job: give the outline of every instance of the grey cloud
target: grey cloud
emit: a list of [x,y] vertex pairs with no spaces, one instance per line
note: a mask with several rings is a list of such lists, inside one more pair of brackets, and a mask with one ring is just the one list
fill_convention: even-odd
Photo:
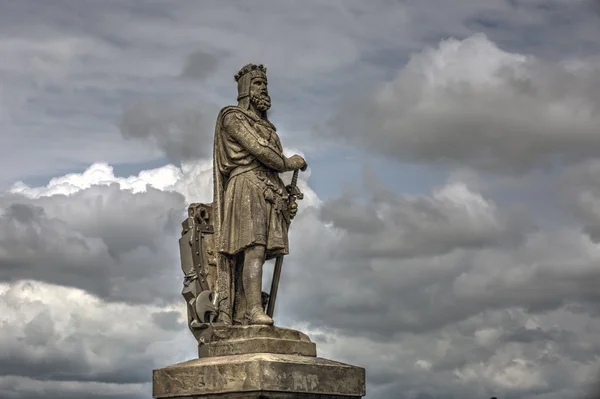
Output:
[[[6,194],[0,197],[0,312],[3,321],[0,325],[0,375],[0,392],[2,397],[33,398],[42,391],[49,397],[93,397],[98,396],[126,398],[149,397],[151,387],[148,383],[152,369],[183,360],[192,355],[195,344],[184,323],[178,321],[182,316],[181,277],[177,248],[180,224],[185,215],[185,203],[182,194],[146,187],[144,193],[121,189],[118,184],[92,186],[67,195],[42,196],[49,191],[68,192],[79,184],[97,180],[97,174],[107,172],[101,168],[89,170],[87,175],[73,176],[49,183],[50,189],[25,189],[33,198],[17,194]],[[173,309],[172,303],[181,305]]]
[[2,398],[11,399],[78,399],[82,397],[93,399],[138,399],[147,398],[150,394],[150,390],[137,386],[130,386],[114,384],[90,383],[75,381],[66,381],[62,382],[48,381],[40,381],[28,378],[12,376],[3,376],[0,380],[0,394]]
[[[21,282],[13,284],[2,296],[0,307],[5,322],[0,327],[0,375],[0,391],[19,398],[35,397],[35,393],[41,388],[52,397],[70,397],[76,393],[119,395],[123,397],[137,397],[142,394],[149,395],[149,378],[152,370],[180,357],[185,347],[192,344],[193,339],[187,340],[183,329],[176,333],[155,326],[154,315],[169,313],[165,311],[152,312],[151,308],[143,311],[139,307],[109,303],[69,288],[48,286],[38,282]],[[11,381],[17,385],[23,380],[21,387],[11,386]],[[65,315],[63,309],[69,309]]]
[[0,279],[7,281],[31,279],[81,288],[112,301],[157,302],[178,298],[179,284],[176,249],[169,245],[169,239],[176,240],[178,226],[184,216],[185,204],[181,195],[148,188],[147,192],[134,194],[112,186],[95,186],[78,192],[68,197],[60,195],[32,200],[16,196],[3,197],[4,212],[0,220]]
[[[498,381],[507,378],[502,375],[504,368],[509,369],[515,365],[510,362],[497,357],[496,354],[510,358],[513,354],[531,361],[531,369],[548,366],[536,361],[535,354],[521,352],[526,346],[520,346],[516,349],[509,346],[501,346],[491,349],[478,348],[469,337],[459,340],[459,336],[452,336],[452,345],[458,346],[456,353],[464,358],[458,367],[445,370],[420,368],[417,362],[425,358],[431,360],[436,364],[436,358],[427,357],[428,347],[435,347],[440,336],[432,335],[425,335],[418,342],[408,337],[403,337],[396,346],[387,346],[387,352],[376,348],[376,353],[372,354],[365,352],[362,358],[362,363],[368,365],[368,383],[369,395],[383,399],[427,397],[436,398],[442,397],[453,398],[503,397],[520,398],[536,397],[536,394],[550,393],[563,390],[564,398],[577,398],[577,388],[572,387],[575,381],[568,371],[568,364],[563,364],[551,366],[552,371],[545,373],[543,383],[549,382],[547,386],[519,387],[520,382],[515,381],[515,387],[508,386]],[[460,372],[469,373],[471,369],[477,373],[466,379],[461,378]],[[405,348],[411,344],[410,354]],[[553,375],[562,372],[562,375]],[[420,360],[418,354],[422,355]]]
[[216,70],[219,65],[219,58],[213,54],[201,51],[197,51],[189,55],[186,60],[184,67],[181,73],[181,77],[202,80],[208,77]]
[[[441,255],[462,248],[482,248],[490,246],[513,245],[523,240],[523,233],[531,229],[523,215],[498,210],[495,204],[488,202],[477,193],[473,193],[464,184],[451,184],[437,190],[432,197],[402,197],[389,192],[380,191],[364,204],[359,204],[344,197],[326,201],[321,208],[321,217],[326,221],[347,232],[347,240],[345,244],[351,254],[367,258],[411,258],[432,255]],[[368,184],[374,185],[372,178]]]
[[[9,123],[3,126],[2,146],[5,150],[0,184],[46,173],[60,173],[91,161],[144,162],[161,156],[136,143],[124,141],[115,127],[125,106],[147,98],[168,103],[182,101],[189,105],[201,100],[225,105],[233,100],[231,75],[251,59],[269,66],[278,116],[276,122],[289,129],[307,131],[330,117],[327,111],[347,89],[371,85],[390,76],[391,68],[398,68],[411,51],[419,51],[426,44],[435,44],[444,36],[464,37],[483,30],[496,42],[502,43],[513,51],[534,51],[543,46],[550,59],[593,50],[598,27],[582,9],[580,1],[558,3],[553,12],[542,13],[528,2],[515,7],[502,0],[479,1],[463,0],[450,4],[446,1],[398,3],[386,1],[329,3],[307,1],[302,10],[290,4],[268,1],[258,3],[250,8],[214,1],[200,3],[184,1],[176,7],[160,2],[76,2],[57,0],[43,2],[24,0],[7,4],[0,19],[0,34],[10,39],[0,52],[5,65],[1,89],[4,94],[0,114],[9,116]],[[193,156],[196,150],[186,151],[177,140],[170,145],[158,146],[174,158]],[[468,20],[491,16],[501,16],[496,27],[474,26]],[[44,145],[28,147],[26,154],[19,150],[24,137]],[[214,79],[199,81],[176,78],[182,74],[204,78],[210,70]],[[554,17],[570,14],[568,23],[552,23]],[[7,167],[25,158],[30,159],[17,170]],[[298,144],[311,145],[311,139],[298,140]],[[223,63],[214,69],[214,58]],[[136,137],[154,135],[137,132]]]
[[[596,16],[590,9],[590,5],[594,0],[574,0],[570,1],[554,0],[488,0],[484,2],[468,0],[455,1],[451,4],[440,0],[433,0],[426,3],[414,2],[408,9],[412,24],[410,32],[413,37],[419,38],[421,43],[432,45],[442,37],[451,37],[464,38],[473,33],[483,32],[504,48],[514,52],[533,54],[546,59],[558,59],[594,55],[598,52],[598,43],[595,39],[598,29]],[[572,47],[575,42],[579,44],[577,48]]]
[[582,223],[584,232],[596,243],[600,242],[600,210],[597,205],[600,200],[600,160],[595,159],[571,167],[564,171],[560,179],[561,198],[566,209]]
[[522,327],[518,329],[507,334],[504,338],[507,342],[511,342],[530,343],[540,341],[552,340],[552,334],[546,332],[539,328],[533,329],[527,329]]
[[161,149],[170,161],[185,161],[210,157],[212,152],[215,119],[219,107],[199,103],[195,107],[185,106],[175,106],[162,102],[138,102],[124,111],[120,125],[121,132],[125,138],[144,139],[152,141],[157,147]]
[[[404,206],[411,209],[395,220],[380,209],[381,203],[373,202],[369,207],[380,213],[382,227],[363,229],[364,223],[356,220],[356,215],[366,215],[368,206],[351,206],[349,224],[342,210],[345,204],[335,200],[323,204],[322,210],[308,209],[295,219],[292,247],[303,256],[291,255],[281,290],[287,294],[281,298],[282,306],[300,320],[306,320],[315,328],[325,326],[344,335],[365,337],[380,342],[392,343],[401,333],[425,334],[468,319],[488,310],[520,308],[533,315],[577,305],[579,314],[594,318],[599,298],[596,287],[600,276],[593,244],[576,230],[567,228],[557,231],[531,229],[528,223],[514,222],[493,233],[493,224],[473,231],[472,235],[485,237],[479,242],[462,233],[477,226],[475,220],[500,220],[511,213],[500,207],[488,214],[445,208],[446,202],[427,199],[428,207],[415,208],[413,200],[400,201],[397,197],[391,208],[400,209]],[[401,248],[409,240],[411,252],[397,250],[373,251],[384,247],[386,237],[393,237],[395,246]],[[318,219],[322,214],[329,215],[334,224],[330,227],[319,226]],[[432,217],[426,212],[439,216],[440,210],[446,217]],[[451,237],[443,246],[437,242]],[[538,336],[530,338],[540,342],[544,337]],[[461,205],[470,202],[463,196]],[[418,216],[418,224],[409,222]],[[452,227],[444,227],[450,219]]]
[[326,202],[321,210],[321,215],[324,220],[333,222],[335,226],[361,235],[361,237],[375,233],[380,233],[385,227],[384,221],[377,214],[373,206],[367,206],[356,204],[350,198],[341,197]]
[[[280,125],[302,130],[328,115],[329,105],[347,89],[385,79],[413,52],[446,36],[465,37],[481,29],[505,50],[538,54],[542,60],[595,53],[598,35],[596,15],[582,15],[579,0],[552,4],[551,10],[540,10],[541,2],[472,1],[311,3],[302,8],[279,1],[258,3],[249,9],[222,2],[181,2],[176,8],[167,3],[34,1],[8,2],[0,16],[2,37],[23,39],[17,53],[1,52],[11,70],[5,114],[11,115],[12,129],[3,125],[3,179],[14,180],[15,174],[51,173],[96,159],[134,162],[158,155],[147,152],[139,141],[124,142],[114,127],[126,103],[127,137],[151,141],[173,161],[209,155],[216,111],[205,112],[202,101],[223,105],[234,99],[231,75],[251,57],[268,64]],[[548,233],[509,236],[518,227],[500,206],[489,224],[459,223],[467,215],[430,198],[388,197],[371,202],[372,208],[342,199],[327,202],[322,213],[310,208],[297,217],[292,228],[292,253],[286,260],[278,312],[293,321],[308,322],[338,335],[319,337],[319,351],[327,350],[332,358],[367,366],[370,398],[399,398],[479,397],[561,399],[578,397],[576,372],[597,350],[597,290],[595,247],[571,230],[563,235]],[[106,299],[90,308],[96,311],[120,302],[178,301],[181,284],[175,241],[184,201],[175,195],[150,192],[139,196],[94,188],[70,197],[29,200],[14,197],[4,201],[5,216],[0,223],[2,271],[5,281],[28,278],[82,288]],[[501,83],[508,105],[498,99],[485,114],[489,92],[450,83],[445,105],[458,114],[416,115],[400,128],[368,123],[361,133],[377,144],[380,132],[392,133],[389,155],[474,167],[515,171],[552,164],[555,154],[570,162],[593,156],[599,149],[588,124],[544,124],[527,102],[570,95],[586,104],[596,100],[594,70],[571,75],[557,64],[531,63],[532,77],[523,78],[508,67],[490,75]],[[149,386],[130,386],[148,376],[150,368],[192,357],[195,345],[186,329],[172,330],[174,313],[136,308],[134,313],[88,321],[80,309],[67,326],[58,321],[81,301],[77,296],[62,307],[45,308],[22,324],[2,324],[2,338],[23,337],[21,341],[4,342],[2,369],[29,375],[34,379],[0,377],[1,397],[98,397],[133,398],[150,396]],[[210,68],[198,65],[193,56],[201,47],[207,55],[230,51],[230,65],[213,71],[214,80],[177,79],[185,71],[202,79]],[[361,243],[398,229],[400,239],[377,248],[378,259],[365,258]],[[557,313],[562,306],[578,316],[579,324],[568,317],[547,321],[540,329],[525,327],[526,319]],[[385,117],[411,105],[420,93],[407,77],[408,94],[416,95],[385,109]],[[475,333],[484,327],[503,330],[490,344],[476,342]],[[134,329],[140,314],[154,314],[132,338],[108,327]],[[160,334],[181,337],[180,360],[173,354],[172,345],[157,342]],[[17,316],[40,305],[17,297],[14,301]],[[535,379],[537,370],[546,386],[512,387]],[[116,383],[103,385],[52,380],[65,378]],[[584,204],[590,217],[588,231],[592,233],[595,217],[592,204]],[[433,134],[405,142],[407,135],[424,130]],[[419,358],[432,362],[431,370],[414,367]],[[523,319],[513,320],[502,309],[523,313]],[[446,341],[450,348],[446,356],[434,353]],[[37,69],[22,68],[33,59],[40,61]],[[529,366],[515,369],[515,359],[524,359]],[[546,343],[559,354],[544,356]],[[400,252],[388,251],[400,241],[405,245]],[[95,358],[109,367],[85,363]],[[457,369],[472,379],[459,381]],[[383,217],[373,213],[373,206],[382,207]],[[332,222],[333,227],[323,226],[321,216]],[[461,131],[452,137],[450,127]]]
[[167,312],[163,312],[153,313],[152,316],[153,320],[156,324],[158,326],[164,330],[183,331],[187,328],[187,324],[179,321],[180,313],[173,311],[169,311]]
[[600,16],[600,1],[596,0],[590,0],[589,2],[596,13],[598,13],[598,16]]
[[336,120],[336,133],[351,142],[395,159],[456,166],[464,166],[501,172],[518,173],[536,168],[550,168],[558,162],[571,163],[596,156],[600,148],[600,141],[597,134],[600,82],[596,64],[592,63],[569,67],[502,51],[484,36],[476,35],[462,41],[452,39],[442,42],[437,49],[429,49],[414,55],[393,81],[388,82],[361,99],[356,98],[344,105]]
[[[487,311],[460,322],[426,333],[412,334],[400,330],[394,342],[384,344],[377,340],[354,340],[342,335],[337,344],[322,345],[329,354],[348,362],[360,360],[377,377],[369,378],[370,395],[380,398],[448,397],[506,397],[517,398],[550,397],[559,392],[566,398],[579,398],[583,392],[589,388],[594,379],[585,379],[576,371],[578,367],[586,367],[588,360],[580,359],[574,362],[568,356],[571,343],[580,340],[597,343],[598,339],[592,331],[584,331],[568,324],[560,330],[550,322],[541,320],[542,326],[534,327],[527,325],[533,316],[518,309]],[[507,341],[507,337],[524,330],[537,331],[540,338],[525,342]],[[350,351],[344,350],[349,344],[354,348],[352,359],[347,355]],[[588,318],[585,322],[597,323]],[[589,351],[597,353],[597,347]]]
[[[366,366],[370,376],[369,395],[382,399],[425,397],[483,397],[492,392],[498,396],[522,399],[538,396],[548,398],[561,392],[563,398],[577,398],[578,367],[587,363],[599,349],[597,322],[584,306],[576,316],[580,322],[559,315],[554,319],[539,321],[540,327],[527,326],[528,319],[561,312],[564,304],[580,303],[597,307],[595,259],[592,247],[572,230],[554,236],[548,231],[528,233],[519,245],[479,248],[467,247],[439,255],[423,254],[419,259],[403,258],[366,259],[353,256],[341,233],[371,235],[381,227],[362,230],[362,221],[337,227],[324,226],[319,208],[307,208],[297,216],[291,232],[292,253],[285,263],[278,314],[325,329],[325,339],[319,339],[319,349],[334,359]],[[162,353],[143,352],[149,340],[124,338],[114,331],[102,338],[90,333],[106,325],[119,326],[118,320],[127,319],[127,315],[116,315],[104,324],[101,319],[91,323],[80,316],[73,318],[73,327],[60,326],[56,320],[49,338],[35,334],[47,320],[43,316],[30,318],[31,325],[15,326],[15,331],[27,332],[27,345],[33,347],[47,341],[45,355],[60,367],[52,371],[30,353],[36,353],[7,341],[4,345],[18,349],[20,373],[38,378],[125,382],[140,381],[157,362],[169,363]],[[139,243],[152,243],[160,236],[165,243],[174,243],[177,236],[169,234],[169,224],[180,221],[176,210],[183,209],[174,197],[173,214],[147,206],[159,202],[151,192],[137,196],[108,187],[85,190],[68,198],[59,196],[29,201],[39,207],[8,207],[4,215],[22,223],[32,223],[44,218],[51,219],[91,240],[96,238],[105,244],[108,231],[124,229],[122,238],[136,233],[137,226],[123,217],[117,222],[117,216],[125,210],[131,210],[129,216],[141,223]],[[422,213],[445,211],[445,202],[426,197],[397,196],[377,184],[371,184],[372,208],[410,206],[415,199],[425,200],[428,205],[417,209]],[[135,369],[138,360],[149,363],[136,373],[121,373],[122,379],[116,379],[120,369],[98,369],[97,365],[81,363],[82,347],[112,356],[122,356],[133,351],[145,353],[127,363],[111,356],[110,364]],[[175,334],[191,338],[183,325],[177,331],[168,329],[177,315],[168,310],[145,313],[149,320],[141,327],[152,334]],[[175,272],[173,276],[152,275],[155,281],[173,280],[172,293],[179,297],[180,285],[178,266],[166,266]],[[60,335],[73,330],[71,352],[53,345],[66,340]],[[106,213],[105,223],[95,227],[89,218]],[[134,246],[125,244],[114,251],[118,255],[127,254]],[[464,196],[459,204],[476,204],[475,196]],[[507,211],[497,206],[490,214],[497,216]],[[420,360],[430,362],[430,369],[415,365]],[[525,375],[510,386],[511,375]],[[352,216],[362,209],[356,204],[351,204]],[[455,211],[452,215],[469,219],[468,214]],[[124,341],[130,352],[116,350]],[[386,217],[381,219],[386,228],[391,228]],[[456,227],[470,227],[469,223],[457,223]],[[13,303],[23,303],[23,298],[15,297]],[[437,218],[433,221],[447,222],[448,218]],[[176,262],[176,255],[170,253],[171,262]],[[554,349],[545,355],[547,344]],[[17,336],[9,332],[1,337]],[[192,340],[184,344],[194,348]],[[332,217],[344,219],[343,213]]]

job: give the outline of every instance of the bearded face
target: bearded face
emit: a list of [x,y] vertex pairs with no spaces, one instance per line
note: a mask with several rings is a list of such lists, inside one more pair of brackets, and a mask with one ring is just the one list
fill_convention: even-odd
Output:
[[268,110],[271,106],[271,101],[270,97],[268,93],[267,84],[266,80],[262,78],[257,78],[252,81],[250,91],[250,101],[259,111],[264,112]]

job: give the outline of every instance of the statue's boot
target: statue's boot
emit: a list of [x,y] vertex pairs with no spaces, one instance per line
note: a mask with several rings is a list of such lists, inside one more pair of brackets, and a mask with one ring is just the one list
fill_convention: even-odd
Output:
[[266,314],[262,306],[262,298],[261,281],[257,278],[245,284],[248,288],[246,291],[246,319],[248,324],[253,325],[273,325],[274,323],[273,319]]
[[263,309],[259,305],[258,307],[254,306],[247,313],[247,320],[248,324],[253,325],[274,325],[274,320],[270,317],[264,313]]
[[247,249],[244,256],[243,284],[246,303],[246,319],[248,324],[253,325],[273,325],[274,322],[272,318],[265,314],[263,307],[261,306],[262,300],[262,269],[264,261],[264,247],[255,246]]

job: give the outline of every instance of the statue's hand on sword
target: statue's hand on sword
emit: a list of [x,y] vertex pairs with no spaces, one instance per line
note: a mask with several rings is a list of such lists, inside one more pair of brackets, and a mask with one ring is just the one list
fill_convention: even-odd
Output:
[[295,215],[296,216],[298,208],[297,204],[295,200],[290,200],[289,203],[289,212],[290,220],[294,219]]
[[286,168],[291,171],[295,171],[299,169],[303,171],[305,171],[307,167],[307,164],[305,160],[302,156],[296,154],[288,158],[287,157],[285,161],[286,165]]

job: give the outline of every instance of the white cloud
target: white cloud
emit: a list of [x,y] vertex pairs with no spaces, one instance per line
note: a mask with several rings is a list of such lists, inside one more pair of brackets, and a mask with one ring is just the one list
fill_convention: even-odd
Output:
[[137,176],[132,176],[125,178],[115,176],[113,168],[106,163],[98,163],[92,165],[82,173],[72,173],[56,178],[52,178],[46,186],[38,187],[28,187],[24,182],[17,182],[10,188],[9,192],[17,194],[21,194],[29,198],[34,198],[47,197],[60,194],[65,195],[70,195],[96,185],[109,185],[117,183],[122,190],[130,190],[134,193],[146,192],[147,185],[160,190],[164,190],[171,187],[182,178],[183,174],[180,168],[170,165],[152,170],[143,171]]
[[[184,360],[189,354],[194,339],[188,336],[185,326],[184,307],[179,303],[162,307],[129,305],[121,303],[107,303],[82,290],[32,281],[22,281],[11,284],[1,284],[2,298],[0,302],[0,363],[4,377],[0,381],[0,390],[5,389],[15,397],[27,397],[44,391],[57,397],[86,393],[99,396],[112,395],[126,397],[141,397],[149,394],[148,376],[153,368]],[[178,315],[180,328],[175,331],[164,329],[154,321],[154,316],[166,312],[172,312]],[[25,396],[14,396],[16,391]]]

